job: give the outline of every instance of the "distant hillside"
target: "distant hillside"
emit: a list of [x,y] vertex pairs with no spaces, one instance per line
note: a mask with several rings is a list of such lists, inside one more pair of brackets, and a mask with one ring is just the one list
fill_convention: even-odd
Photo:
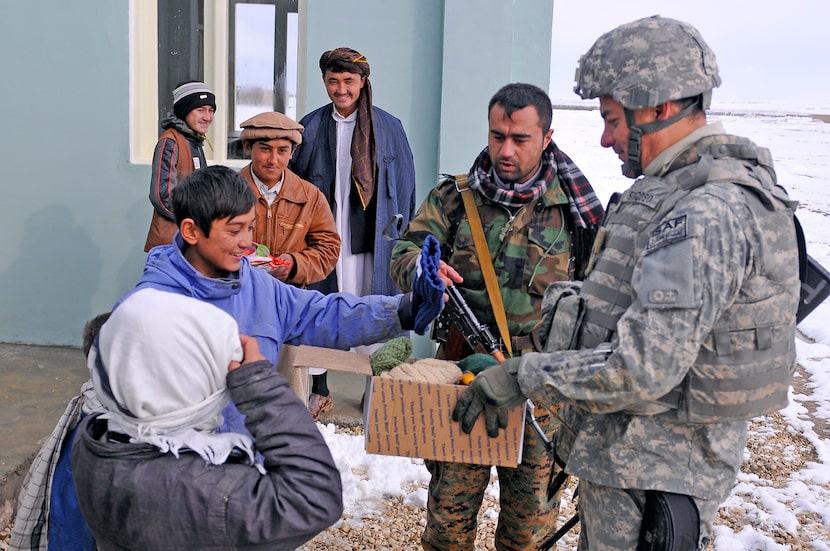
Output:
[[[707,111],[710,115],[715,115],[748,117],[760,115],[775,117],[808,117],[826,123],[830,123],[830,108],[812,108],[786,107],[769,104],[748,104],[736,104],[732,106],[725,104],[715,105]],[[589,111],[599,109],[596,100],[589,100],[582,102],[558,102],[554,99],[553,110],[585,110]]]

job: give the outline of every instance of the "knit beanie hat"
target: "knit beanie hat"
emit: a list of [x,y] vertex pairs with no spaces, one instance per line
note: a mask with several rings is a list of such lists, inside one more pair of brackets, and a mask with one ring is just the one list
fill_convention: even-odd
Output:
[[263,112],[241,123],[240,126],[243,129],[240,135],[240,140],[273,139],[286,139],[298,146],[302,141],[302,134],[304,127],[290,118],[283,114],[278,112]]
[[184,121],[188,114],[194,109],[204,106],[209,106],[216,110],[215,95],[204,82],[189,82],[181,85],[174,89],[172,93],[174,102],[173,109],[175,116]]
[[388,371],[384,371],[379,375],[382,377],[400,380],[407,380],[441,384],[456,384],[461,380],[462,372],[455,362],[433,358],[425,358],[417,360],[413,363],[403,363]]
[[463,371],[468,371],[472,374],[477,375],[484,370],[499,363],[494,357],[489,354],[479,353],[475,353],[462,359],[457,362],[458,367]]
[[406,362],[413,350],[413,346],[411,340],[406,337],[397,337],[385,343],[377,350],[370,355],[370,364],[374,375],[380,375],[382,372],[390,370],[400,364]]

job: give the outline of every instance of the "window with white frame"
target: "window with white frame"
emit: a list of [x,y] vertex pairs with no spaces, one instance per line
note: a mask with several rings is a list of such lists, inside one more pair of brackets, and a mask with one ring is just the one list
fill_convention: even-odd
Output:
[[296,119],[298,48],[298,0],[230,0],[226,2],[198,0],[131,0],[131,160],[138,163],[149,162],[160,131],[159,120],[172,109],[172,89],[189,79],[205,81],[216,94],[217,112],[208,135],[211,147],[206,147],[206,155],[213,164],[242,158],[241,146],[238,142],[239,124],[256,113],[274,109]]

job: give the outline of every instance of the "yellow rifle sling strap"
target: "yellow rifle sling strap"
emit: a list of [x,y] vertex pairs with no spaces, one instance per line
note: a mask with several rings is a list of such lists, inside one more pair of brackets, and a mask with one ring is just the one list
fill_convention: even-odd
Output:
[[513,356],[511,339],[508,330],[506,317],[501,294],[498,287],[498,281],[496,276],[481,222],[473,194],[467,186],[467,174],[455,175],[456,187],[461,195],[468,219],[486,287],[501,338],[509,357]]

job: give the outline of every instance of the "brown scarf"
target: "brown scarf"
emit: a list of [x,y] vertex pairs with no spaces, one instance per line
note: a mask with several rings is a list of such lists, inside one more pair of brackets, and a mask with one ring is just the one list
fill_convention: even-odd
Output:
[[360,198],[364,210],[366,210],[373,197],[375,189],[375,178],[377,167],[375,138],[373,128],[372,103],[372,91],[369,79],[370,68],[365,56],[350,48],[338,48],[323,53],[320,59],[320,67],[323,74],[328,70],[335,72],[346,72],[359,74],[365,78],[365,83],[358,99],[357,108],[357,117],[350,150],[352,161],[352,179]]

